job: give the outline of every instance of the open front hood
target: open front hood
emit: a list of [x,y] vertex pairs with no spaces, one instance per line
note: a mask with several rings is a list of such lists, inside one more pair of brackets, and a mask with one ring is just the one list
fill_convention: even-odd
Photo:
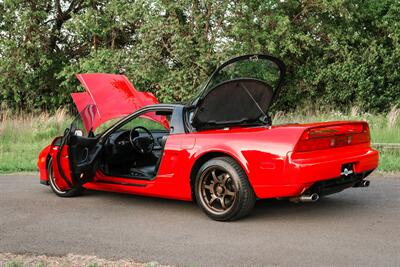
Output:
[[[71,95],[76,106],[80,113],[89,105],[93,105],[97,108],[92,110],[97,114],[91,114],[90,112],[91,119],[83,118],[86,129],[90,129],[95,130],[98,126],[107,121],[115,118],[119,118],[128,115],[145,106],[158,103],[157,99],[150,93],[137,91],[129,81],[126,76],[122,75],[96,73],[94,74],[78,74],[77,77],[87,92],[73,93]],[[163,116],[149,115],[148,118],[161,123],[164,127],[168,128],[168,123]]]
[[191,106],[194,110],[191,122],[193,126],[198,130],[238,125],[245,125],[264,124],[269,121],[268,110],[275,100],[280,90],[285,73],[285,64],[277,58],[266,55],[246,55],[231,59],[217,68],[207,81],[199,96],[193,101]]

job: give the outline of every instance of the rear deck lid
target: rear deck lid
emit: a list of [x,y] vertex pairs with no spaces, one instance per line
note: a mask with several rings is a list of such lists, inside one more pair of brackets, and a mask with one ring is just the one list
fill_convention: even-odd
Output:
[[197,97],[192,101],[191,106],[194,110],[191,120],[192,125],[198,130],[217,128],[235,125],[260,124],[268,122],[268,110],[276,98],[280,90],[285,73],[285,64],[277,58],[266,55],[246,55],[231,59],[217,68],[207,81]]

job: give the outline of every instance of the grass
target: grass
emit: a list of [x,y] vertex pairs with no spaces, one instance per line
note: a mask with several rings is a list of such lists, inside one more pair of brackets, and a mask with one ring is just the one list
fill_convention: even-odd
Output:
[[4,264],[4,267],[23,267],[27,265],[34,267],[43,267],[47,266],[42,263],[39,263],[35,265],[31,264],[25,264],[21,262],[15,261],[9,261]]
[[58,266],[94,267],[112,266],[131,267],[164,267],[155,261],[147,263],[142,263],[129,259],[111,260],[113,259],[105,259],[94,256],[86,255],[81,255],[69,254],[62,256],[53,256],[41,255],[23,254],[0,253],[0,266],[9,267],[15,267],[30,266],[35,267]]
[[14,261],[10,261],[4,264],[6,265],[3,266],[8,267],[22,267],[23,265],[22,263]]
[[350,112],[346,113],[339,112],[332,110],[304,110],[288,114],[280,113],[275,114],[273,120],[274,124],[291,123],[303,123],[327,121],[340,120],[363,120],[368,122],[370,127],[372,142],[375,143],[400,143],[400,108],[393,107],[389,113],[385,114],[377,114],[363,113],[359,112],[357,108],[353,108]]
[[[386,114],[373,114],[360,112],[358,108],[354,108],[347,113],[338,112],[333,110],[317,110],[313,109],[309,110],[302,110],[288,114],[280,113],[276,113],[273,120],[274,124],[293,123],[303,123],[340,120],[363,120],[368,122],[370,127],[372,143],[400,143],[400,108],[394,107]],[[380,155],[380,161],[379,170],[387,172],[396,172],[400,171],[400,149],[379,149]]]
[[3,111],[0,116],[0,173],[18,172],[27,171],[37,171],[36,167],[38,154],[43,148],[51,142],[54,137],[61,134],[72,119],[63,108],[51,115],[45,112],[39,115],[30,115],[13,114],[8,111]]
[[[8,111],[0,111],[0,173],[5,173],[29,171],[36,171],[37,156],[41,149],[51,142],[54,137],[61,134],[71,121],[72,117],[68,115],[65,109],[61,109],[53,114],[45,113],[33,115],[34,114],[13,114]],[[372,142],[377,143],[400,143],[400,109],[395,107],[387,114],[372,114],[359,112],[358,108],[354,108],[347,113],[338,112],[333,110],[302,110],[288,114],[280,113],[275,114],[273,120],[274,124],[289,123],[301,123],[340,120],[365,120],[369,122],[371,132]],[[382,171],[400,171],[400,150],[381,149],[381,157],[379,169]]]
[[[46,265],[42,263],[39,263],[35,265],[29,264],[31,263],[25,264],[21,262],[14,261],[10,261],[5,263],[4,267],[22,267],[26,266],[39,267],[46,267]],[[137,266],[150,267],[161,267],[161,265],[157,262],[149,262],[151,263],[143,264],[136,264]],[[99,267],[101,266],[96,263],[92,263],[92,264],[87,265],[87,267]],[[124,263],[125,264],[121,264],[121,266],[129,266]],[[118,264],[114,265],[114,262],[112,266],[118,266]],[[58,263],[55,264],[58,265]],[[103,265],[106,266],[108,265]],[[65,266],[67,266],[66,264]],[[129,265],[130,267],[130,264]]]

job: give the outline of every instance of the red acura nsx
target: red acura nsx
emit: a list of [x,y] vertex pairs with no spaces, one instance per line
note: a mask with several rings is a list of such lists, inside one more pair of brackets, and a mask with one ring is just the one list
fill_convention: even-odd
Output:
[[76,75],[87,92],[72,93],[72,97],[77,107],[79,114],[62,136],[58,137],[39,154],[40,183],[50,186],[56,195],[63,197],[72,197],[81,194],[84,189],[109,191],[190,201],[195,200],[203,211],[212,219],[221,221],[236,220],[250,213],[257,199],[274,198],[287,198],[294,201],[311,202],[316,201],[322,196],[338,192],[351,187],[367,187],[370,181],[364,179],[378,166],[379,153],[371,148],[369,127],[365,121],[341,121],[305,124],[273,125],[268,110],[278,96],[285,73],[285,65],[277,58],[265,55],[246,55],[231,59],[218,67],[205,83],[200,92],[189,104],[160,104],[152,94],[137,91],[125,76],[108,74],[82,74]]

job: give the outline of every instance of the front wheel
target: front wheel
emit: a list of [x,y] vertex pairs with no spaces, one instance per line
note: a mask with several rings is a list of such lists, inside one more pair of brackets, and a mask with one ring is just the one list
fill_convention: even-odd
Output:
[[71,189],[66,189],[66,188],[65,184],[63,187],[62,182],[61,182],[55,177],[52,163],[52,159],[50,159],[48,163],[48,168],[47,166],[48,174],[48,178],[50,187],[54,193],[58,196],[63,197],[72,197],[77,196],[82,194],[83,190],[84,190],[82,186],[77,186]]
[[236,161],[229,157],[219,157],[207,161],[199,170],[196,177],[195,188],[195,195],[198,204],[207,215],[214,220],[223,221],[231,221],[239,219],[250,213],[256,201],[255,195],[249,183],[247,176],[241,167]]

